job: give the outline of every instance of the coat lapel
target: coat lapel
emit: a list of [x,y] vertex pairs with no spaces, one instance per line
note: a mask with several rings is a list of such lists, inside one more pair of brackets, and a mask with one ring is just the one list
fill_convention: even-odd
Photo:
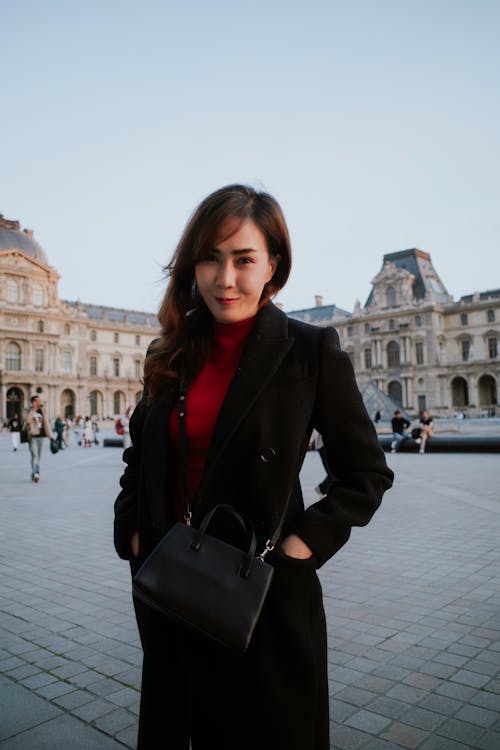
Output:
[[201,502],[205,489],[231,438],[275,373],[292,346],[294,339],[288,336],[288,320],[286,315],[269,302],[259,313],[254,328],[248,338],[238,367],[229,388],[219,414],[215,427],[206,461],[206,469],[201,481],[197,494]]

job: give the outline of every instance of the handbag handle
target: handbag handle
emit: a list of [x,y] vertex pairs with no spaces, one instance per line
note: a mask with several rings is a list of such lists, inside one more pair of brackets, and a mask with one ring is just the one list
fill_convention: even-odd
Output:
[[199,528],[195,533],[191,546],[194,551],[199,551],[202,544],[203,538],[214,515],[217,511],[224,510],[228,512],[237,519],[247,532],[250,530],[250,543],[247,551],[243,553],[243,563],[239,573],[244,578],[248,577],[252,560],[255,556],[257,544],[255,532],[253,524],[250,519],[246,519],[234,508],[226,504],[218,504],[205,515]]

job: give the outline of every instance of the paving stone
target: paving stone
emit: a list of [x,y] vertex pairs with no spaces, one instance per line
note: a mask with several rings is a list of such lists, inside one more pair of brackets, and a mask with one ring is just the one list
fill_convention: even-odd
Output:
[[472,724],[464,721],[461,721],[454,719],[448,719],[440,726],[436,730],[435,734],[464,743],[470,747],[474,747],[474,745],[479,738],[484,732],[484,728]]
[[[455,718],[464,721],[486,728],[490,728],[498,719],[499,713],[497,712],[476,706],[464,706],[456,713]],[[500,710],[500,702],[498,707]]]
[[407,676],[403,679],[403,683],[411,686],[421,688],[427,691],[431,691],[441,684],[442,680],[441,680],[431,675],[418,672]]
[[454,716],[459,709],[463,706],[463,702],[440,695],[436,693],[429,693],[418,703],[419,707],[426,708],[432,711],[443,714],[445,716]]
[[58,697],[54,698],[55,703],[65,709],[71,710],[81,706],[95,699],[95,696],[83,690],[74,690]]
[[471,704],[475,705],[495,711],[500,714],[500,698],[497,694],[488,692],[484,690],[479,690],[470,700]]
[[489,681],[488,677],[477,673],[465,670],[460,670],[451,676],[451,680],[458,683],[473,687],[478,688],[484,687]]
[[406,748],[416,749],[429,735],[429,733],[415,727],[400,723],[395,723],[382,733],[382,738],[386,739]]
[[373,734],[378,734],[391,723],[390,719],[381,716],[375,713],[363,709],[354,714],[345,721],[345,724],[361,731]]
[[401,701],[395,700],[386,696],[380,696],[367,705],[367,709],[373,712],[395,719],[400,718],[404,713],[408,711],[408,704]]
[[103,699],[96,699],[82,705],[74,707],[71,713],[86,722],[95,722],[95,720],[107,714],[109,714],[113,707],[109,702]]
[[500,732],[488,731],[480,737],[476,742],[476,746],[477,750],[498,750],[500,747]]

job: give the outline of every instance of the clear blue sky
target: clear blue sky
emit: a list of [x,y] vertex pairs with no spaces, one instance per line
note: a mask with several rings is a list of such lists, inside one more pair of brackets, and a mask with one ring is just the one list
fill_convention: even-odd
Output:
[[106,1],[4,0],[0,2],[2,28],[0,122],[1,147],[0,212],[32,229],[62,277],[59,288],[62,298],[156,311],[163,287],[161,267],[167,262],[191,210],[210,190],[232,181],[247,182],[273,192],[284,208],[292,236],[295,263],[290,281],[278,298],[288,310],[313,306],[315,293],[351,311],[357,298],[364,304],[384,254],[415,246],[428,252],[452,296],[500,287],[500,3],[496,0],[387,1],[265,0]]

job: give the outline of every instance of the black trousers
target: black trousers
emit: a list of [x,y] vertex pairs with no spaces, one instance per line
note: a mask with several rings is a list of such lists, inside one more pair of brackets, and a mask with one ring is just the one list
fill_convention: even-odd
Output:
[[144,654],[138,744],[138,750],[190,750],[208,750],[215,747],[222,750],[329,750],[329,722],[326,633],[321,587],[316,572],[314,559],[301,561],[282,556],[276,563],[273,582],[249,650],[244,654],[238,654],[192,634],[136,601],[135,606]]

